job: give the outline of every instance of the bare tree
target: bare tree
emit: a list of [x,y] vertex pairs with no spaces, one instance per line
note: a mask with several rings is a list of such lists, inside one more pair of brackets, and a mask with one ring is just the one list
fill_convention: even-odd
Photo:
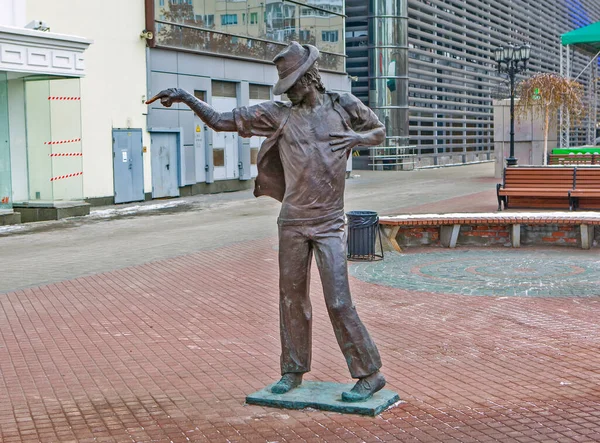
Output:
[[575,122],[581,119],[585,111],[583,99],[584,89],[580,83],[554,73],[538,73],[524,80],[518,85],[517,92],[519,103],[516,113],[519,118],[530,113],[543,118],[544,124],[544,149],[543,164],[547,165],[548,147],[548,137],[550,122],[557,119],[558,113],[561,110],[571,116],[571,121]]

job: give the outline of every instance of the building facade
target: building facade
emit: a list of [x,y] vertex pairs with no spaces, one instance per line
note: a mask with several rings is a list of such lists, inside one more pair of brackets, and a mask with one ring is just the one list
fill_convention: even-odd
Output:
[[0,212],[10,214],[36,208],[37,214],[69,204],[110,204],[173,196],[247,188],[252,186],[261,138],[243,139],[232,133],[213,133],[182,104],[169,109],[158,104],[146,106],[146,98],[167,87],[182,87],[222,111],[275,98],[271,89],[278,76],[272,58],[292,40],[316,45],[321,50],[320,66],[326,86],[336,92],[350,91],[350,82],[345,70],[344,21],[344,0],[261,1],[255,0],[149,0],[90,2],[27,0],[0,0]]
[[[67,32],[59,33],[50,31],[46,22],[29,19],[25,2],[17,0],[1,0],[0,6],[0,109],[0,225],[7,215],[11,219],[16,205],[32,200],[50,202],[56,197],[68,199],[83,199],[83,190],[81,176],[80,78],[86,74],[85,53],[91,43],[89,39]],[[58,144],[59,140],[69,140],[71,156],[60,155],[64,143]],[[73,180],[68,181],[58,178],[72,173]]]
[[[142,154],[142,145],[149,145],[149,137],[146,127],[146,44],[139,34],[145,28],[144,0],[125,2],[74,2],[66,0],[0,0],[3,27],[0,31],[0,135],[4,135],[0,149],[0,188],[4,207],[24,213],[35,207],[38,213],[85,201],[113,203],[119,177],[114,173],[122,163],[128,170],[139,174],[130,173],[131,183],[139,191],[134,199],[143,200],[146,192],[150,192],[150,157]],[[120,129],[139,146],[138,156],[123,152],[114,141]]]
[[[350,82],[345,69],[344,24],[344,0],[307,0],[291,1],[269,0],[146,0],[147,30],[153,34],[148,41],[148,96],[168,87],[178,87],[188,90],[220,111],[230,111],[235,107],[255,104],[273,99],[272,86],[277,82],[277,73],[271,60],[292,40],[315,45],[322,51],[319,63],[325,85],[331,90],[341,92],[350,91]],[[184,104],[166,108],[155,102],[148,108],[148,127],[151,135],[152,169],[152,197],[163,197],[249,188],[257,173],[256,161],[261,139],[257,137],[243,139],[235,133],[218,133],[208,129]]]
[[[460,163],[489,159],[493,152],[493,116],[492,99],[508,97],[508,83],[504,75],[497,74],[493,54],[494,48],[512,42],[517,44],[527,42],[531,44],[531,56],[525,76],[535,72],[560,72],[560,36],[564,33],[600,20],[600,3],[596,0],[564,0],[552,2],[537,0],[394,0],[399,11],[405,7],[407,12],[408,74],[409,136],[406,144],[413,146],[421,165]],[[380,77],[373,66],[380,58],[369,19],[377,14],[381,1],[377,0],[361,1],[347,0],[347,21],[346,38],[349,74],[355,77],[352,91],[366,103],[372,103],[373,93],[381,94],[384,86],[372,87]],[[576,52],[572,56],[571,77],[576,77],[595,55]],[[588,122],[584,121],[570,133],[572,145],[586,144]],[[584,75],[579,78],[589,92],[596,77]],[[404,17],[398,13],[397,18],[401,21]]]
[[[142,146],[150,146],[146,125],[146,49],[145,40],[139,37],[145,26],[144,4],[142,0],[122,2],[111,0],[103,2],[74,2],[66,0],[57,0],[50,2],[42,0],[27,0],[27,15],[33,18],[43,18],[52,26],[52,30],[82,35],[94,41],[86,55],[86,76],[81,79],[81,125],[83,198],[91,202],[112,203],[118,196],[116,187],[131,189],[132,200],[144,200],[144,194],[151,191],[150,168],[150,156],[143,152]],[[123,148],[119,142],[120,130],[125,131],[126,137],[132,141]],[[127,177],[119,173],[123,164],[128,173]]]

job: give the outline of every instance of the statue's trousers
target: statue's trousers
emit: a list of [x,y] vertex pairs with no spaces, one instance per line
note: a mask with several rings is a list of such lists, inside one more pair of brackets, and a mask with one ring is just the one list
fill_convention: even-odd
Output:
[[362,378],[375,372],[382,366],[378,350],[360,319],[352,302],[349,288],[346,252],[346,243],[345,222],[342,215],[333,219],[313,224],[280,224],[279,229],[280,305],[280,320],[282,351],[281,360],[281,374],[292,372],[306,372],[310,371],[312,342],[311,335],[312,311],[309,295],[311,260],[314,253],[322,282],[325,301],[337,340],[348,365],[352,378]]

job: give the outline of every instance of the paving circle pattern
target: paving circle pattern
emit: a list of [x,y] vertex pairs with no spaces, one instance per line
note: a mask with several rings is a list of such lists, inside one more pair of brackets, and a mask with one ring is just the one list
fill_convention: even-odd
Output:
[[387,253],[382,261],[353,263],[350,267],[351,275],[363,281],[408,290],[450,294],[482,296],[555,297],[600,297],[600,257],[592,251],[584,251],[580,254],[560,251],[526,251],[521,249],[504,251],[500,250],[472,250],[398,254]]

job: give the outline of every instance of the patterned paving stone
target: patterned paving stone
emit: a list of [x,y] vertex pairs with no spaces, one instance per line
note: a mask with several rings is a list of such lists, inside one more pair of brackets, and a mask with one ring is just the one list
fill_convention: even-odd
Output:
[[[404,402],[374,418],[314,410],[285,410],[245,404],[246,396],[279,379],[279,339],[276,240],[272,238],[227,246],[57,283],[0,294],[0,443],[133,442],[153,443],[308,442],[543,442],[600,441],[600,355],[598,351],[600,332],[600,298],[520,297],[477,297],[409,291],[351,279],[352,297],[382,356],[388,390],[396,391]],[[352,383],[336,341],[323,300],[318,273],[314,266],[311,281],[311,301],[313,308],[313,365],[306,381]]]
[[402,289],[461,295],[488,296],[545,297],[596,297],[600,295],[598,288],[600,281],[600,261],[595,254],[586,254],[574,253],[557,250],[548,251],[530,250],[487,250],[460,250],[396,254],[387,254],[383,261],[359,263],[351,267],[351,273],[363,281]]

